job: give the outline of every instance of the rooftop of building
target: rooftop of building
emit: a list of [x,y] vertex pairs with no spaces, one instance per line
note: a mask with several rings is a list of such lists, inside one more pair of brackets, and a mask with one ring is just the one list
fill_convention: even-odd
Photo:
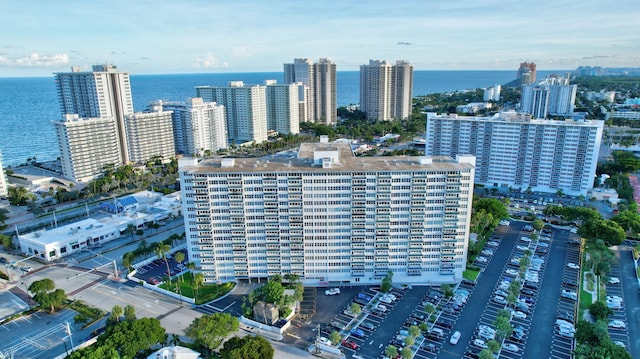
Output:
[[356,157],[348,143],[332,142],[322,142],[318,143],[304,143],[300,146],[297,157],[271,158],[242,158],[238,159],[228,158],[212,158],[199,161],[194,158],[184,158],[178,161],[182,170],[187,170],[192,173],[227,172],[282,172],[303,171],[307,172],[374,171],[423,171],[427,170],[448,171],[458,171],[473,168],[475,164],[475,157],[471,155],[458,155],[457,159],[446,156],[423,157],[405,156]]
[[466,121],[489,122],[512,123],[528,123],[540,125],[573,126],[603,126],[605,121],[597,120],[588,120],[567,118],[563,120],[534,119],[530,114],[528,114],[512,111],[507,111],[494,114],[493,116],[460,116],[456,114],[447,114],[427,113],[427,119],[444,119]]
[[35,241],[44,244],[49,244],[63,241],[76,242],[81,242],[86,241],[88,237],[92,237],[99,234],[102,230],[106,233],[112,231],[114,227],[128,223],[130,218],[115,216],[100,219],[100,220],[92,218],[85,219],[69,224],[48,230],[40,230],[26,234],[20,235],[21,239]]

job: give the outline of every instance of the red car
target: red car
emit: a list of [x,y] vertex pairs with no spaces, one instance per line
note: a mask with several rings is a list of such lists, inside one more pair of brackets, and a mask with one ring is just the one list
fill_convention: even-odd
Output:
[[356,350],[358,349],[358,344],[353,341],[344,340],[342,343],[342,345],[346,347],[351,349]]
[[150,277],[147,281],[149,284],[156,285],[160,283],[160,282],[157,278],[153,277]]

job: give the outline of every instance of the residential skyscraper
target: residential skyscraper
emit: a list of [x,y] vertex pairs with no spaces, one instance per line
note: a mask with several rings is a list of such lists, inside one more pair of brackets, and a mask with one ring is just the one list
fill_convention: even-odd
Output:
[[129,157],[130,161],[136,163],[142,163],[154,157],[159,157],[166,160],[176,155],[172,122],[172,111],[163,111],[162,105],[154,105],[148,111],[142,112],[138,112],[126,116],[125,120]]
[[555,115],[567,115],[573,113],[574,109],[577,90],[577,85],[570,85],[569,77],[563,78],[564,77],[552,76],[537,84],[522,85],[521,104],[521,108],[522,112],[531,114],[536,118],[546,118],[548,114]]
[[183,102],[165,102],[159,103],[164,109],[172,111],[173,130],[175,146],[177,153],[189,156],[204,155],[206,151],[213,152],[228,147],[227,134],[227,128],[225,116],[225,107],[214,102],[204,102],[202,98],[190,98]]
[[300,108],[299,103],[299,95],[300,87],[304,87],[302,83],[277,84],[276,80],[269,80],[265,81],[266,89],[267,130],[276,131],[281,134],[295,134],[299,133],[300,118],[299,113]]
[[566,194],[575,196],[586,195],[592,188],[603,131],[603,121],[580,121],[568,120],[560,121],[531,119],[531,116],[513,112],[503,112],[490,117],[466,117],[454,115],[437,115],[430,112],[427,116],[427,127],[425,151],[427,156],[454,156],[458,154],[472,154],[476,156],[476,183],[497,187],[509,187],[525,190],[529,188],[534,191],[554,193],[560,190]]
[[208,102],[215,102],[225,107],[228,140],[230,144],[234,143],[238,144],[255,142],[260,143],[267,140],[266,86],[256,85],[246,85],[241,81],[231,81],[228,87],[223,87],[201,86],[196,87],[197,96]]
[[307,120],[328,125],[335,124],[337,120],[337,97],[336,66],[334,62],[327,58],[320,58],[318,63],[313,63],[308,59],[294,59],[294,63],[288,63],[284,64],[284,77],[285,83],[301,82],[308,87],[307,104]]
[[4,170],[2,163],[2,153],[0,150],[0,197],[6,197],[8,194],[8,189],[7,182]]
[[117,70],[116,66],[109,64],[93,65],[93,72],[84,72],[78,67],[72,67],[71,72],[55,73],[56,84],[62,115],[75,114],[82,118],[111,118],[116,121],[117,129],[117,148],[121,153],[121,164],[129,162],[126,136],[125,117],[133,112],[133,106],[129,74]]
[[483,100],[483,101],[487,102],[488,101],[500,101],[501,87],[501,85],[497,85],[484,89]]
[[404,283],[452,283],[460,280],[466,263],[474,177],[473,156],[458,156],[456,160],[446,157],[356,157],[347,143],[327,143],[326,138],[321,143],[301,144],[297,158],[204,159],[183,158],[179,160],[180,179],[183,192],[183,209],[189,258],[203,274],[206,282],[247,280],[291,273],[298,275],[306,285],[324,285],[328,283],[377,284],[391,270],[395,282]]
[[389,120],[394,118],[405,119],[411,115],[412,103],[412,90],[413,66],[405,61],[397,61],[395,66],[384,60],[370,60],[369,65],[360,65],[360,109],[367,114],[367,118],[379,120]]
[[122,163],[122,155],[118,141],[118,128],[115,119],[110,117],[81,118],[76,114],[65,114],[62,120],[56,120],[52,121],[55,127],[59,146],[63,176],[77,182],[87,182],[99,176],[107,164],[117,166]]

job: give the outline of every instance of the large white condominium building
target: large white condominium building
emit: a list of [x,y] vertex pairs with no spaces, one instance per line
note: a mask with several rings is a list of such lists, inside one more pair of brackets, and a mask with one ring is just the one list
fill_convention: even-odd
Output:
[[302,83],[277,84],[276,80],[268,80],[265,82],[266,88],[266,96],[267,126],[268,130],[275,131],[282,134],[295,134],[299,133],[300,118],[299,113],[300,108],[299,103],[299,93],[300,87],[304,87]]
[[335,124],[337,120],[337,93],[336,70],[336,64],[327,58],[320,58],[317,63],[313,63],[308,59],[300,59],[294,59],[294,63],[288,63],[284,64],[284,79],[286,84],[300,82],[308,87],[307,104],[308,114],[307,112],[306,120],[328,125]]
[[226,148],[228,144],[227,137],[227,127],[225,117],[225,107],[214,102],[204,102],[202,98],[190,98],[183,102],[162,102],[161,104],[164,109],[173,111],[173,133],[175,142],[175,146],[177,153],[184,154],[188,156],[200,156],[205,155],[205,152],[214,152],[220,149]]
[[76,181],[88,181],[95,178],[102,173],[105,165],[117,165],[122,163],[122,155],[119,150],[116,120],[110,117],[88,118],[81,118],[76,114],[68,114],[61,120],[52,121],[55,127],[59,146],[63,177]]
[[172,111],[163,111],[162,105],[153,105],[149,111],[136,113],[125,116],[126,129],[129,152],[129,161],[136,163],[141,163],[155,157],[167,160],[175,156],[176,152],[174,142],[172,122]]
[[431,113],[427,115],[426,154],[433,156],[443,155],[452,156],[469,153],[477,156],[475,182],[489,186],[500,187],[508,187],[553,193],[560,190],[568,195],[586,195],[593,185],[598,155],[603,133],[603,121],[572,121],[532,120],[530,115],[525,115],[513,112],[505,112],[489,117],[462,117],[455,115],[438,115]]
[[0,150],[0,197],[6,197],[8,194],[7,180],[6,179],[4,169],[2,163],[2,153]]
[[395,118],[404,119],[410,117],[412,108],[412,92],[413,66],[405,61],[397,61],[395,66],[384,60],[370,60],[368,65],[360,65],[360,109],[367,114],[367,118],[379,120],[387,120]]
[[378,283],[391,270],[396,283],[450,283],[461,280],[466,262],[474,175],[473,156],[460,156],[455,160],[448,157],[355,157],[346,143],[327,143],[326,138],[319,143],[301,145],[297,157],[269,159],[208,159],[201,162],[191,157],[178,160],[183,195],[183,206],[189,258],[204,275],[206,282],[248,280],[290,273],[298,274],[307,285],[328,285],[340,283],[367,284]]
[[522,85],[521,104],[521,111],[530,114],[535,118],[546,118],[548,114],[553,115],[566,115],[574,112],[577,89],[577,85],[570,85],[569,78],[555,77],[549,77],[542,82],[535,84]]
[[267,140],[267,123],[266,100],[266,91],[265,86],[257,85],[246,85],[241,81],[231,81],[228,87],[223,87],[201,86],[196,87],[197,96],[208,102],[215,102],[225,107],[228,140],[230,144],[238,144],[255,142],[260,143]]
[[489,87],[484,89],[483,97],[483,101],[487,102],[488,101],[500,101],[501,89],[501,85],[495,85],[491,87]]
[[56,83],[61,111],[63,116],[67,114],[76,114],[82,118],[96,118],[101,117],[115,119],[117,127],[117,141],[116,145],[121,154],[121,163],[127,163],[129,159],[127,145],[125,119],[126,115],[133,113],[133,107],[129,74],[118,71],[115,65],[106,64],[104,65],[93,65],[93,72],[84,72],[78,67],[72,67],[71,72],[59,73],[55,74]]

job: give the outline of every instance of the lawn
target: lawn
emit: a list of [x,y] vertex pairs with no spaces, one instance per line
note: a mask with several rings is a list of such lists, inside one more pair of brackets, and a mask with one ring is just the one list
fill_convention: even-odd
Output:
[[182,296],[192,298],[196,298],[196,304],[203,304],[213,300],[226,294],[235,287],[235,283],[231,282],[218,285],[216,284],[205,284],[196,291],[195,292],[194,278],[192,273],[189,272],[173,279],[172,280],[171,285],[168,281],[161,284],[160,288],[177,293],[178,284],[179,284]]
[[475,281],[477,278],[480,272],[479,270],[470,269],[466,269],[463,273],[463,278],[467,279],[468,280]]

